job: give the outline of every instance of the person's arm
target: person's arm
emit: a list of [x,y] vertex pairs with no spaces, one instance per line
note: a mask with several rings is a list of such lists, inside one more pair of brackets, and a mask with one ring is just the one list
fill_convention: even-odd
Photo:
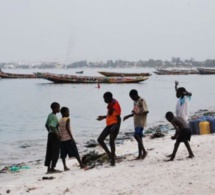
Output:
[[59,128],[59,124],[58,120],[56,116],[53,116],[51,120],[51,121],[48,126],[50,130],[54,133],[59,137],[60,137]]
[[145,115],[149,113],[149,111],[142,111],[138,113],[134,112],[133,114],[138,115]]
[[177,93],[177,90],[179,83],[178,81],[175,81],[175,90]]
[[177,138],[178,136],[179,129],[178,128],[174,122],[172,122],[172,124],[174,127],[176,131],[175,130],[175,135],[170,138],[173,139],[173,140]]
[[192,93],[187,91],[186,91],[182,93],[186,96],[192,96]]
[[45,124],[45,126],[48,132],[49,132],[49,129],[48,124]]
[[108,116],[104,115],[101,115],[97,117],[97,120],[100,121],[106,118]]
[[71,132],[70,125],[70,119],[68,118],[66,122],[66,128],[67,132],[72,140],[74,140],[74,139]]
[[129,118],[134,116],[133,112],[132,114],[124,116],[123,119],[123,121],[127,120]]

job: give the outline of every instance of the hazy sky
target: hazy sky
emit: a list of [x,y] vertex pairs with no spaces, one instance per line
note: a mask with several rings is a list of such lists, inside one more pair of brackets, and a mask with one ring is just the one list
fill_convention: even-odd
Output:
[[58,61],[62,63],[66,63],[80,60],[99,61],[105,61],[109,59],[115,60],[119,59],[126,60],[141,60],[156,59],[169,60],[173,57],[180,57],[183,59],[195,58],[196,60],[215,59],[215,0],[0,0],[0,62],[11,61],[22,61],[26,62],[45,61]]

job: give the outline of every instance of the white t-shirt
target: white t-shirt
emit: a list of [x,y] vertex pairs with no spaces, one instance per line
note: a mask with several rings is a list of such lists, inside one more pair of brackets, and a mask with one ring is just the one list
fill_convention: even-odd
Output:
[[189,96],[184,96],[183,98],[179,98],[177,103],[176,106],[176,117],[180,117],[184,119],[186,121],[188,121],[189,108],[189,104],[190,98]]

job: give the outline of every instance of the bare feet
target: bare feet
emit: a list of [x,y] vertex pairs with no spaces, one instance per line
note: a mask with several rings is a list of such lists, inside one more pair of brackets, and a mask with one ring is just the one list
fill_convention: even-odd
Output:
[[194,158],[194,155],[190,155],[186,158]]
[[165,160],[163,161],[168,162],[173,161],[174,160],[170,158],[171,159]]
[[142,159],[142,156],[139,156],[134,159],[132,160],[138,160]]
[[59,173],[63,172],[59,170],[57,170],[53,168],[54,169],[49,169],[46,174]]
[[148,154],[149,153],[145,152],[142,157],[142,160],[146,159],[145,158]]
[[69,171],[70,169],[68,167],[64,167],[64,171]]
[[166,157],[171,158],[172,156],[172,154],[168,155],[166,155]]

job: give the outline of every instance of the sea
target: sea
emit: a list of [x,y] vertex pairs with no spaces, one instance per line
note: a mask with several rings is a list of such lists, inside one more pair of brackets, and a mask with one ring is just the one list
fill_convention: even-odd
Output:
[[[27,162],[40,159],[44,159],[45,155],[47,138],[47,131],[45,128],[45,123],[48,115],[51,111],[50,106],[52,102],[59,102],[61,107],[65,106],[70,109],[70,113],[72,132],[75,139],[79,146],[91,139],[96,140],[102,130],[105,126],[105,121],[96,121],[97,116],[106,114],[107,110],[107,105],[103,99],[103,94],[108,91],[112,93],[114,98],[118,100],[122,109],[122,117],[132,112],[133,103],[129,96],[129,92],[132,88],[138,90],[139,94],[146,100],[149,111],[147,125],[146,129],[155,125],[167,123],[165,119],[165,112],[170,111],[175,112],[175,108],[177,100],[175,93],[175,81],[179,81],[179,87],[184,87],[193,94],[190,103],[190,115],[201,109],[215,109],[215,92],[214,87],[215,79],[215,75],[158,75],[154,74],[155,69],[151,68],[110,68],[104,69],[88,68],[78,69],[38,69],[3,69],[4,72],[17,73],[49,72],[63,74],[76,74],[77,71],[84,71],[83,75],[96,76],[100,75],[97,71],[130,72],[149,72],[152,74],[149,79],[143,82],[134,84],[101,84],[99,89],[96,84],[55,84],[49,81],[42,79],[0,79],[0,165],[5,164]],[[133,120],[129,119],[121,123],[120,133],[133,131]],[[62,117],[59,112],[58,118]]]

